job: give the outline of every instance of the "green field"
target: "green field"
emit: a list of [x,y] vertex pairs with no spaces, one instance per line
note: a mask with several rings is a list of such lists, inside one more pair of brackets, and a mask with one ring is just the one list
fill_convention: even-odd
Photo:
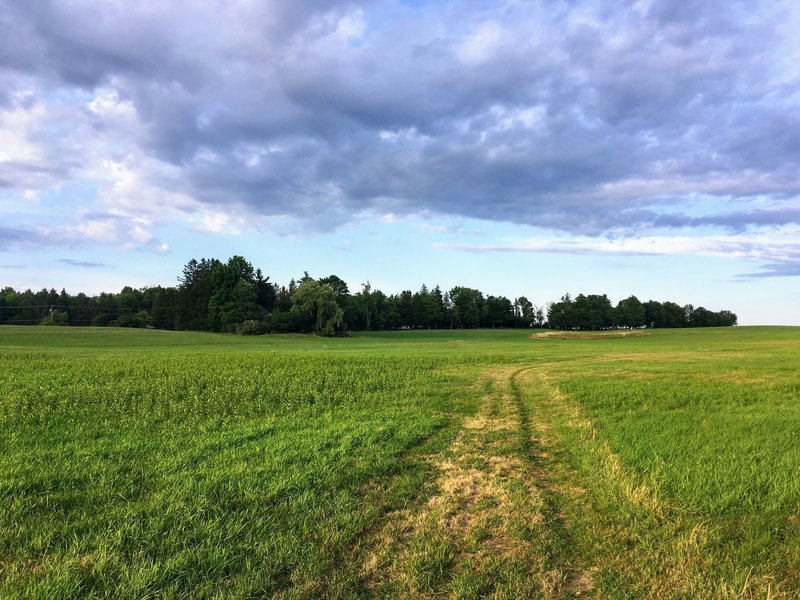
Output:
[[652,331],[640,336],[568,335],[536,337],[530,330],[397,332],[356,335],[345,339],[287,336],[238,337],[206,333],[0,326],[0,597],[317,598],[794,598],[800,596],[800,328],[738,328]]

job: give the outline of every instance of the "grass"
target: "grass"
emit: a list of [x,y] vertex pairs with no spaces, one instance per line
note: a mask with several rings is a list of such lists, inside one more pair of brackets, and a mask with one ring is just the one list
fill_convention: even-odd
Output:
[[0,326],[0,597],[339,598],[796,597],[800,592],[800,362],[799,328],[736,328],[647,332],[643,335],[533,335],[522,330],[380,332],[333,340],[299,336],[238,337],[203,333]]

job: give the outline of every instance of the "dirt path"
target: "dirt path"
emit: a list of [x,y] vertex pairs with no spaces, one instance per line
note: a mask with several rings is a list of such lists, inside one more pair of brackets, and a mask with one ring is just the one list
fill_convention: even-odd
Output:
[[376,542],[363,567],[367,587],[376,597],[435,598],[441,597],[546,598],[580,597],[591,589],[591,580],[586,571],[573,568],[569,563],[571,543],[559,508],[558,491],[548,476],[549,454],[539,428],[532,423],[527,402],[521,390],[521,380],[530,369],[516,367],[487,370],[476,383],[474,392],[482,397],[475,416],[466,419],[447,451],[429,457],[437,477],[430,482],[431,494],[424,505],[392,513],[376,536]]
[[497,367],[484,371],[468,393],[480,399],[475,413],[455,424],[451,444],[426,455],[432,476],[425,489],[425,500],[389,514],[367,544],[368,549],[360,569],[365,595],[378,598],[696,598],[783,598],[770,577],[755,578],[718,551],[724,542],[709,519],[671,504],[661,497],[654,480],[626,469],[580,404],[562,393],[548,363],[531,366]]

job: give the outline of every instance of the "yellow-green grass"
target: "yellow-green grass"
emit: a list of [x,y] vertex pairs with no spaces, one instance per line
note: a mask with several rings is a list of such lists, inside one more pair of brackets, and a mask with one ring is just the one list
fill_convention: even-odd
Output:
[[0,597],[279,597],[283,598],[420,597],[797,597],[800,584],[800,328],[756,328],[650,331],[649,335],[535,336],[524,330],[381,332],[336,339],[295,336],[237,337],[217,334],[109,329],[0,327]]

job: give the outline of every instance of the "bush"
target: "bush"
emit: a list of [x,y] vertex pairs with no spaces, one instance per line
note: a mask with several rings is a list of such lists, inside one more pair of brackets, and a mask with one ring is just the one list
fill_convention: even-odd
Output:
[[144,328],[148,326],[150,319],[146,311],[140,311],[135,314],[126,314],[120,315],[118,319],[108,324],[111,326],[137,328]]
[[268,332],[284,333],[297,330],[296,319],[292,313],[288,312],[275,311],[265,319],[265,325]]
[[266,324],[262,321],[250,320],[246,320],[237,324],[234,331],[238,335],[264,335],[267,331]]
[[54,310],[40,322],[41,325],[48,326],[65,326],[69,325],[69,321],[68,314],[64,311],[58,310]]

